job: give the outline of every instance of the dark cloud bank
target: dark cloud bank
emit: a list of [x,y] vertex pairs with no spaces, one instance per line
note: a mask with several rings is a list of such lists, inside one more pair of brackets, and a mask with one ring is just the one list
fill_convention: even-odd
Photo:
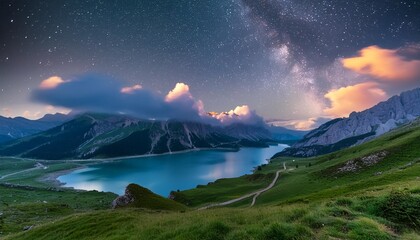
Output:
[[32,100],[50,105],[63,107],[82,112],[96,112],[118,114],[124,114],[146,119],[166,120],[173,119],[204,122],[210,124],[216,125],[221,124],[229,124],[239,122],[246,124],[250,124],[259,125],[264,124],[264,120],[253,111],[247,112],[243,115],[232,114],[221,119],[211,117],[204,111],[204,107],[202,102],[192,96],[187,85],[180,83],[166,95],[140,87],[140,86],[127,92],[123,92],[122,89],[131,87],[123,84],[119,81],[102,75],[90,74],[77,77],[73,79],[64,81],[51,88],[40,88],[34,91],[31,96]]

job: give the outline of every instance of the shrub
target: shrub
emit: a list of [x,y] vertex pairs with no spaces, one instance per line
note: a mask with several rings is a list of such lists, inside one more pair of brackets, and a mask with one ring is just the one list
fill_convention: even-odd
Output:
[[292,240],[307,239],[311,239],[313,236],[311,232],[306,228],[300,225],[295,225],[283,223],[274,223],[269,226],[263,233],[262,239],[273,240]]
[[418,230],[420,230],[420,218],[419,220],[420,212],[420,197],[414,196],[406,192],[398,191],[393,191],[385,199],[379,208],[379,214],[390,221],[396,223]]
[[340,206],[350,206],[354,203],[353,202],[351,199],[347,198],[340,198],[336,200],[336,204]]
[[315,212],[311,213],[302,218],[302,222],[309,226],[310,228],[314,229],[318,229],[322,228],[331,223],[331,220],[329,219],[323,214],[319,212]]
[[346,219],[352,219],[354,218],[354,214],[350,211],[348,209],[340,207],[333,207],[329,209],[330,215],[336,217],[340,217]]
[[375,240],[379,239],[383,240],[392,239],[394,238],[391,236],[386,232],[381,229],[379,225],[372,220],[366,218],[362,218],[357,220],[350,223],[348,227],[349,227],[349,234],[348,232],[349,239],[371,240]]
[[308,212],[307,210],[302,208],[297,208],[299,209],[293,209],[290,213],[285,216],[286,221],[289,222],[295,221],[301,218],[307,214]]
[[216,221],[212,222],[205,227],[199,237],[199,239],[217,240],[221,239],[219,240],[225,239],[227,235],[230,231],[230,228],[225,224],[219,221]]

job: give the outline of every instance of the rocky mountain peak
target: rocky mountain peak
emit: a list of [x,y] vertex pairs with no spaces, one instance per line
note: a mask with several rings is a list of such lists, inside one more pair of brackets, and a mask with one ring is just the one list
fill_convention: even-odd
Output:
[[322,125],[318,128],[310,132],[300,141],[280,154],[284,155],[303,156],[312,156],[326,153],[338,150],[343,148],[362,143],[387,132],[401,125],[409,122],[420,116],[420,87],[392,97],[386,101],[380,103],[369,109],[359,112],[352,112],[348,118],[340,118],[332,120]]

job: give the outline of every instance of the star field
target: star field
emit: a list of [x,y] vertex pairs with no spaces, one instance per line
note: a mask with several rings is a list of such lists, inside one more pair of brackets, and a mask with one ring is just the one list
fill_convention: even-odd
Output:
[[5,1],[0,1],[0,111],[0,115],[21,115],[25,111],[45,113],[45,106],[30,101],[30,95],[43,79],[56,75],[67,78],[86,73],[106,74],[128,85],[140,84],[159,91],[167,92],[178,82],[187,83],[194,95],[203,100],[207,110],[222,111],[243,104],[248,104],[265,118],[306,118],[319,114],[323,95],[332,87],[341,86],[350,75],[337,66],[337,59],[355,55],[360,49],[373,45],[394,49],[420,42],[420,3],[416,1],[363,1],[255,0],[216,0],[102,1]]

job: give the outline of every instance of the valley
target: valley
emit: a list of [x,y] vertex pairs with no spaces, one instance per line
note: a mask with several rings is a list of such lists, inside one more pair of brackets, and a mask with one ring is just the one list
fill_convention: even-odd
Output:
[[80,115],[73,119],[58,126],[36,134],[5,143],[0,148],[0,155],[7,156],[16,156],[25,158],[54,160],[67,159],[109,158],[168,153],[205,148],[212,149],[223,148],[238,149],[242,147],[268,147],[270,143],[275,142],[270,132],[262,126],[254,125],[233,124],[228,126],[217,126],[196,122],[185,122],[172,120],[164,121],[150,121],[122,115],[98,114],[85,113]]
[[147,0],[115,1],[0,0],[0,240],[416,240],[420,237],[420,0],[369,0],[342,1],[324,0]]
[[[55,171],[78,167],[78,163],[66,163],[66,161],[49,161],[46,169],[35,169],[27,173],[14,175],[1,180],[0,188],[2,199],[1,231],[4,239],[54,239],[57,235],[64,239],[73,239],[95,229],[94,239],[106,239],[111,233],[119,239],[129,239],[134,236],[144,239],[190,238],[209,239],[272,239],[281,235],[283,239],[332,238],[349,239],[415,239],[419,237],[418,220],[420,193],[419,173],[420,169],[420,122],[416,120],[366,143],[322,156],[309,158],[282,157],[273,159],[266,165],[262,165],[252,174],[234,178],[220,179],[211,184],[188,190],[171,193],[171,198],[185,206],[185,210],[163,210],[168,203],[162,202],[163,206],[154,206],[153,209],[125,207],[111,210],[110,205],[116,194],[91,191],[85,191],[57,188],[47,183],[38,181],[40,177]],[[267,187],[273,180],[277,171],[285,166],[287,170],[280,173],[273,187],[263,193],[257,198],[254,206],[250,209],[251,197],[226,206],[196,211],[198,208],[231,200]],[[2,159],[1,175],[33,167],[34,161],[11,159]],[[342,168],[355,162],[358,168]],[[378,153],[386,152],[384,157],[377,158]],[[28,225],[32,230],[22,231]],[[366,159],[377,159],[367,163]],[[92,219],[103,219],[96,222]]]

